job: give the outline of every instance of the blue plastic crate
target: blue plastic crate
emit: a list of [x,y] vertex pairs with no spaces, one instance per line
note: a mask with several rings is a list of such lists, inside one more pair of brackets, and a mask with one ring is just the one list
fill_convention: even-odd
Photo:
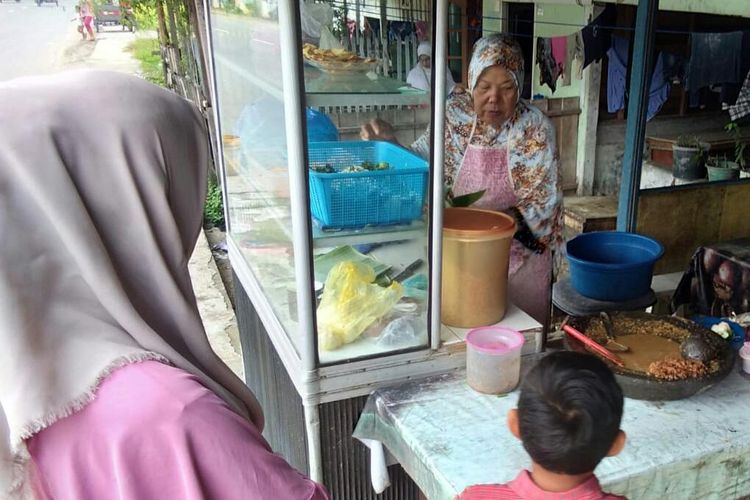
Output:
[[[386,225],[410,222],[421,217],[428,176],[428,162],[407,150],[387,142],[369,141],[319,142],[309,144],[309,166],[320,166],[331,165],[337,173],[322,173],[309,170],[311,212],[324,228],[354,228],[369,225]],[[342,173],[338,171],[347,167],[366,162],[389,162],[389,170]]]

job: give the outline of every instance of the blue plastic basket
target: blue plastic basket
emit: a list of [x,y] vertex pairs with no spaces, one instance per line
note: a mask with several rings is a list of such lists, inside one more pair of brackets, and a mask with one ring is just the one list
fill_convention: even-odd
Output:
[[[309,166],[320,166],[331,165],[337,173],[322,173],[309,170],[311,212],[324,228],[354,228],[369,225],[386,225],[410,222],[421,217],[428,176],[428,165],[426,161],[407,150],[387,142],[367,141],[347,142],[318,142],[309,144]],[[338,172],[347,167],[366,162],[389,162],[389,170],[345,173]]]

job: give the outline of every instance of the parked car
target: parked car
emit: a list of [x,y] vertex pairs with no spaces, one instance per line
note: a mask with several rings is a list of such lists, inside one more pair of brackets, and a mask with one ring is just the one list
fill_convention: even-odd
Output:
[[95,28],[98,33],[100,31],[102,26],[117,26],[121,25],[121,11],[119,6],[114,4],[104,4],[97,6],[95,14]]

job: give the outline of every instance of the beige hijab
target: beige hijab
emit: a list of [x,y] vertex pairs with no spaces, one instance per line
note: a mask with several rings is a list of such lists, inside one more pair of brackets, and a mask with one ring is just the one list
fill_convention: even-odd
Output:
[[208,160],[208,141],[202,117],[187,100],[132,76],[107,72],[81,71],[49,76],[14,80],[0,85],[0,494],[21,489],[27,456],[23,440],[92,401],[98,384],[114,368],[144,359],[162,359],[194,374],[238,412],[249,417],[262,429],[263,415],[253,394],[211,350],[199,316],[187,266],[201,226]]

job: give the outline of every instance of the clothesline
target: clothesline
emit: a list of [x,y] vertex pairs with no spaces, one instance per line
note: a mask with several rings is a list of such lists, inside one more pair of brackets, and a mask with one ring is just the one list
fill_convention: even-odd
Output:
[[[481,18],[485,20],[512,21],[518,23],[539,25],[560,26],[576,28],[580,29],[585,28],[589,24],[570,23],[551,21],[542,21],[534,20],[514,19],[502,16],[485,16]],[[708,33],[725,33],[742,30],[737,29],[725,31],[686,30],[666,29],[656,29],[654,33],[661,34],[671,34],[686,35]],[[635,28],[622,26],[599,24],[597,28],[614,31],[620,31],[635,32]],[[431,10],[419,9],[406,9],[399,7],[390,7],[386,6],[385,10],[406,11],[413,13],[428,13],[432,12]],[[373,8],[381,9],[379,5],[371,4],[360,4],[360,7]],[[343,2],[335,0],[330,5],[344,7]],[[480,31],[479,28],[471,27],[466,28],[472,31]],[[522,37],[539,37],[539,35],[529,35],[523,34]],[[352,5],[347,3],[347,9],[351,12],[353,9]],[[462,14],[457,15],[461,18],[468,17]],[[415,21],[401,20],[399,22],[413,22]],[[516,36],[516,34],[505,32],[504,33]],[[449,14],[449,16],[456,16],[456,14]]]

